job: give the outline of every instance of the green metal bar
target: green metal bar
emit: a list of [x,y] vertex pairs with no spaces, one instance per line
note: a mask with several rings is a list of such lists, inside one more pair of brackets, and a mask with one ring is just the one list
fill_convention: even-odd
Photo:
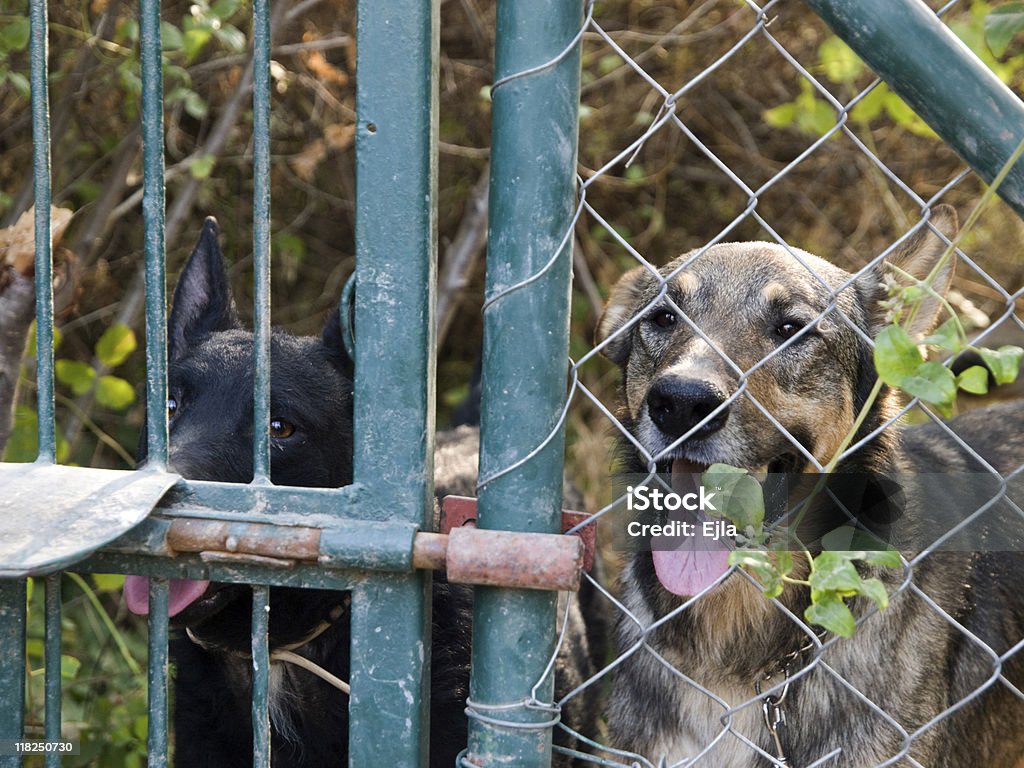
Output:
[[[436,190],[439,0],[359,0],[357,7],[357,101],[356,168],[357,175],[355,327],[356,351],[354,480],[373,490],[380,503],[366,511],[366,516],[410,522],[427,529],[432,521],[435,353],[434,295],[436,278]],[[350,717],[350,765],[357,768],[382,765],[425,766],[429,707],[430,609],[430,575],[425,573],[374,577],[353,593]]]
[[[923,119],[987,182],[992,181],[1024,137],[1024,103],[985,66],[921,0],[808,0],[808,5]],[[1024,218],[1024,160],[1016,163],[997,192],[1020,216]]]
[[270,728],[268,704],[269,700],[269,671],[270,665],[268,639],[270,603],[269,598],[269,588],[262,585],[253,585],[251,635],[252,663],[252,688],[251,711],[253,734],[253,768],[270,768]]
[[[25,696],[25,637],[26,580],[0,580],[0,692],[0,741],[23,739]],[[0,768],[19,768],[22,763],[20,756],[0,756]]]
[[270,474],[270,444],[269,440],[271,363],[270,354],[271,321],[270,314],[270,227],[271,223],[270,178],[270,50],[271,38],[269,4],[268,0],[255,0],[253,7],[253,151],[254,158],[253,245],[254,279],[254,401],[253,462],[255,483],[265,483]]
[[142,91],[143,201],[146,304],[147,435],[147,463],[160,469],[166,467],[168,446],[167,411],[166,295],[164,149],[162,58],[160,28],[160,0],[140,0],[140,48]]
[[[48,575],[45,579],[45,635],[44,639],[45,699],[45,738],[50,741],[57,741],[61,739],[62,728],[61,717],[61,698],[62,694],[61,677],[61,573]],[[60,753],[47,753],[45,760],[46,768],[60,768]]]
[[[581,0],[498,0],[495,85],[492,89],[492,152],[484,340],[478,523],[481,528],[555,533],[560,530],[564,436],[559,428],[551,440],[565,402],[568,345],[571,251],[571,231],[575,205],[575,174],[580,67],[579,44],[562,57],[580,30],[583,18]],[[553,712],[523,704],[534,696],[541,702],[551,702],[554,682],[549,678],[539,685],[555,645],[555,593],[494,588],[477,588],[474,611],[472,703],[467,758],[478,765],[549,766]],[[546,446],[527,461],[523,459],[547,441]],[[520,727],[506,727],[494,721],[515,722]]]
[[148,684],[148,768],[167,768],[168,764],[168,601],[169,589],[167,578],[151,578],[149,595]]
[[54,406],[54,385],[52,259],[50,209],[51,201],[50,134],[49,130],[47,8],[45,0],[32,0],[30,7],[30,74],[32,103],[35,231],[35,279],[37,364],[38,462],[56,463],[56,448]]

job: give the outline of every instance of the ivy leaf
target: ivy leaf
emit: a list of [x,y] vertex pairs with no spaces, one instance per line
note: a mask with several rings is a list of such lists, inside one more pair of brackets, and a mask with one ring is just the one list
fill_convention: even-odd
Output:
[[112,368],[121,364],[137,347],[137,341],[133,330],[123,323],[116,323],[106,329],[96,345],[95,351],[98,359],[106,365]]
[[76,677],[82,665],[81,661],[71,655],[61,654],[61,677],[66,680],[71,680]]
[[838,635],[848,638],[854,634],[855,628],[855,622],[852,613],[842,600],[834,592],[829,592],[816,596],[819,598],[805,610],[804,617],[809,623],[820,626]]
[[903,328],[897,325],[891,325],[882,329],[875,340],[874,363],[880,379],[889,386],[900,387],[905,378],[914,374],[924,361],[916,345]]
[[861,559],[866,563],[883,567],[898,568],[902,567],[902,561],[899,552],[891,549],[865,552]]
[[940,363],[932,361],[921,364],[912,375],[905,377],[898,386],[909,394],[944,409],[952,405],[956,395],[956,383],[954,374],[947,368]]
[[838,37],[832,36],[819,46],[819,57],[824,71],[829,80],[835,83],[852,83],[860,76],[864,68],[863,63],[856,53]]
[[97,385],[96,394],[97,401],[102,405],[117,410],[122,410],[133,404],[135,400],[135,393],[133,387],[125,380],[115,376],[105,375],[100,378]]
[[769,126],[776,128],[785,128],[790,126],[796,121],[796,105],[792,101],[767,110],[762,113],[762,117]]
[[985,33],[985,40],[993,54],[997,57],[1003,56],[1016,34],[1024,30],[1024,3],[1016,2],[1006,4],[994,10],[986,16],[984,21]]
[[860,585],[859,592],[861,595],[873,601],[879,608],[884,610],[889,604],[888,594],[882,582],[876,578],[871,578],[862,580]]
[[825,551],[815,557],[813,570],[809,577],[812,590],[822,592],[833,592],[852,595],[858,593],[862,582],[860,575],[851,561],[851,557],[861,553]]
[[1021,360],[1024,355],[1024,349],[1011,345],[1005,345],[996,350],[982,348],[978,351],[995,380],[996,384],[1008,384],[1016,380],[1019,371]]
[[740,531],[750,526],[757,532],[761,530],[765,514],[763,494],[760,484],[745,470],[723,464],[712,464],[703,475],[701,481],[705,488],[716,489],[716,495],[710,502],[715,508],[717,513],[734,523]]
[[954,353],[961,351],[964,346],[959,334],[956,319],[950,318],[944,322],[929,335],[923,339],[923,343],[929,345],[936,346]]
[[24,50],[28,44],[30,37],[30,19],[26,16],[19,16],[0,26],[0,53],[6,53]]
[[171,51],[180,49],[183,45],[183,39],[181,31],[174,25],[166,21],[162,21],[160,26],[161,36],[161,44],[164,51]]
[[972,394],[982,395],[988,393],[989,370],[983,366],[974,365],[961,372],[956,378],[956,384],[958,388]]
[[125,578],[123,575],[115,574],[92,574],[92,579],[95,584],[97,589],[102,592],[117,592],[121,590],[123,586]]
[[88,364],[78,361],[60,359],[55,361],[55,374],[58,381],[69,387],[75,396],[81,396],[90,390],[96,378],[96,371]]
[[734,550],[729,555],[728,564],[746,568],[754,575],[766,597],[771,598],[777,597],[782,593],[784,586],[781,574],[773,561],[770,553],[761,551],[741,550]]

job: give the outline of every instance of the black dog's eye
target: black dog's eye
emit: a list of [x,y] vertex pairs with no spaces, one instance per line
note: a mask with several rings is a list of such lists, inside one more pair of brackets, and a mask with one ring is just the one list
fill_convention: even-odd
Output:
[[168,397],[167,402],[167,413],[169,418],[174,416],[178,408],[178,403],[175,397]]
[[271,437],[281,439],[289,437],[295,432],[295,426],[291,423],[285,420],[277,418],[271,418],[269,432]]
[[655,311],[649,318],[652,322],[660,328],[666,329],[674,327],[678,319],[674,312],[663,309]]
[[778,324],[774,330],[775,336],[783,341],[793,337],[802,330],[805,326],[798,321],[792,320],[787,320]]

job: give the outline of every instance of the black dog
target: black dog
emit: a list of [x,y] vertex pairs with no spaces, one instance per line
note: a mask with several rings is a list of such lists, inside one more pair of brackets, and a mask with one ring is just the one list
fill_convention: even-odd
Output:
[[[169,324],[169,464],[173,470],[190,479],[247,482],[252,479],[252,333],[239,325],[219,247],[216,221],[208,219],[176,288]],[[251,662],[249,658],[251,593],[247,586],[175,579],[168,602],[173,626],[188,630],[170,644],[175,667],[175,763],[183,768],[240,768],[251,765],[252,737],[250,718]],[[321,338],[293,336],[275,327],[271,340],[271,476],[274,483],[310,487],[340,487],[352,481],[352,360],[346,355],[337,311],[330,314]],[[275,768],[315,768],[347,764],[348,704],[346,695],[317,676],[292,664],[276,663],[271,666],[271,757]],[[450,767],[466,743],[465,699],[468,694],[472,591],[434,575],[430,765]],[[349,671],[349,595],[340,592],[275,587],[271,589],[270,650],[288,648],[345,681]],[[575,687],[591,673],[577,610],[571,638],[574,652],[560,665],[559,688]],[[469,461],[453,461],[449,478],[439,466],[438,489],[463,493],[474,484],[475,456]],[[146,613],[147,579],[130,576],[125,585],[126,602],[135,613]],[[584,711],[589,717],[596,708],[588,704]]]

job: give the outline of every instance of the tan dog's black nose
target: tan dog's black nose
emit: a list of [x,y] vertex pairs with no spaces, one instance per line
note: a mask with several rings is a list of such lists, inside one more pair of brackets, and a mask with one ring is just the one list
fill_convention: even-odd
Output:
[[[662,376],[652,387],[647,396],[648,412],[653,423],[665,434],[674,438],[684,435],[704,420],[725,402],[726,396],[718,387],[707,381],[676,376]],[[723,427],[728,417],[729,407],[724,407],[698,429],[691,437],[701,437],[715,432]]]

